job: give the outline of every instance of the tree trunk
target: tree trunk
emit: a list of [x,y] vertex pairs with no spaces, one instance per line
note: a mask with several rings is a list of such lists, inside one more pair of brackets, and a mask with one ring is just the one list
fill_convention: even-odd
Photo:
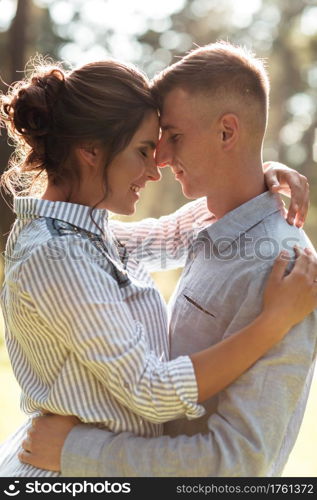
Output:
[[[31,4],[31,0],[18,0],[16,14],[12,22],[8,35],[7,51],[10,55],[9,59],[10,63],[9,73],[10,83],[17,80],[21,79],[22,75],[21,73],[24,69],[26,61],[27,33],[28,20]],[[0,211],[1,215],[0,224],[0,243],[1,251],[3,251],[9,230],[14,218],[12,211],[7,204],[12,202],[7,195],[3,195],[4,199],[0,197]],[[12,149],[8,146],[6,133],[2,134],[0,143],[1,155],[0,174],[6,168]]]

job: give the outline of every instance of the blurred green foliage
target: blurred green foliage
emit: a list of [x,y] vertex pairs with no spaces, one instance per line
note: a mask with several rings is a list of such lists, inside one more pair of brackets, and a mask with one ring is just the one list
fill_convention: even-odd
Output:
[[[317,10],[316,0],[299,0],[291,2],[286,0],[164,0],[156,3],[145,0],[94,0],[90,2],[78,0],[0,0],[0,70],[2,90],[6,89],[4,82],[10,83],[22,77],[25,62],[37,52],[74,65],[110,56],[133,62],[142,68],[151,76],[168,64],[173,62],[196,44],[201,45],[221,39],[225,39],[251,47],[258,56],[266,59],[271,81],[271,105],[270,120],[264,147],[264,160],[278,160],[298,169],[308,177],[311,187],[312,210],[307,229],[312,241],[317,244],[316,216],[314,208],[317,204],[317,175],[316,171],[317,151]],[[182,204],[184,199],[177,183],[171,182],[169,172],[164,172],[163,181],[149,188],[138,208],[135,218],[141,218],[147,215],[156,216],[173,210]],[[12,221],[12,215],[1,200],[0,205],[0,231],[2,235],[6,234]],[[11,150],[6,145],[6,138],[4,132],[0,138],[0,172],[5,168]]]

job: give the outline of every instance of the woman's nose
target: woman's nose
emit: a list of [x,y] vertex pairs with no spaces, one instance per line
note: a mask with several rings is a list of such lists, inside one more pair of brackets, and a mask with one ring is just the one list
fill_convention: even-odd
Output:
[[147,176],[149,180],[153,181],[157,181],[161,179],[161,174],[155,160],[155,158],[153,158],[153,161],[149,167],[147,171]]

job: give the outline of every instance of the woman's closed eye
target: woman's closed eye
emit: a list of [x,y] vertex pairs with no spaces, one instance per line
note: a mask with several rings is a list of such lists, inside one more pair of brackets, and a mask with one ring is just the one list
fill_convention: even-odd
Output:
[[148,158],[148,151],[145,149],[141,149],[140,151],[141,155],[145,158]]

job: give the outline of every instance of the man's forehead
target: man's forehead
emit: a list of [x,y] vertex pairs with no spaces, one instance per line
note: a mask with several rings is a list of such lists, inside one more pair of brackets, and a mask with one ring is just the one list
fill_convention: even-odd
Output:
[[176,88],[169,92],[165,97],[163,101],[162,106],[160,117],[160,125],[163,130],[167,130],[173,128],[177,128],[178,124],[182,118],[188,114],[191,107],[190,100],[191,102],[191,97],[187,92],[180,88]]
[[181,89],[175,89],[168,94],[164,99],[160,115],[160,126],[163,131],[167,131],[173,129],[180,129],[187,128],[190,123],[191,123],[193,127],[193,123],[201,120],[205,116],[206,112],[209,113],[210,103],[206,102],[206,97],[202,101],[202,96],[194,95],[184,91]]

